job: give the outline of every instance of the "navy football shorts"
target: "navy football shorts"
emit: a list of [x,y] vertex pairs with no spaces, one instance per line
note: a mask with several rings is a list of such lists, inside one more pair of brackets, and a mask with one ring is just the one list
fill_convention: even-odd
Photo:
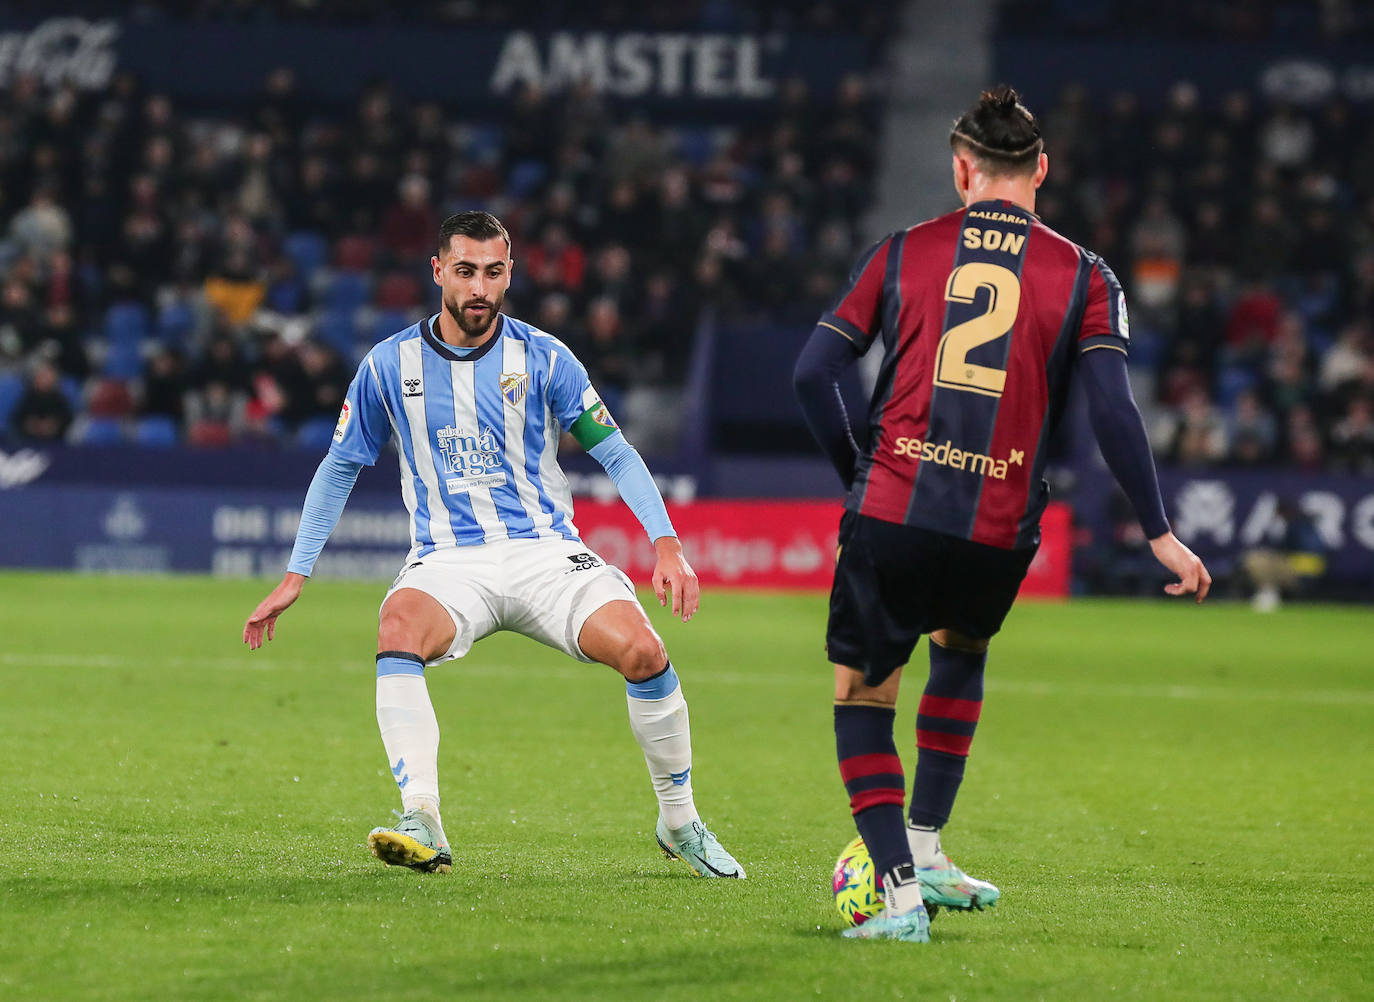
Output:
[[831,595],[826,643],[830,661],[864,671],[866,685],[877,686],[908,661],[920,636],[942,628],[988,639],[1000,630],[1038,547],[1007,550],[916,527],[891,523],[846,511],[841,519],[838,556]]

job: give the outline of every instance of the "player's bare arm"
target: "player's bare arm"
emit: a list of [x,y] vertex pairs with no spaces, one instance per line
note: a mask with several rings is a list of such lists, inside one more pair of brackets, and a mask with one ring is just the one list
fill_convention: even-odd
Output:
[[[254,651],[274,637],[276,618],[298,598],[319,554],[338,521],[361,468],[361,464],[337,455],[331,451],[321,462],[314,475],[304,501],[296,541],[283,579],[255,609],[244,625],[243,640]],[[349,408],[346,404],[335,437],[337,443],[348,423]]]
[[1168,584],[1163,588],[1168,595],[1177,596],[1196,594],[1196,602],[1201,603],[1207,596],[1212,580],[1210,575],[1202,561],[1170,531],[1150,541],[1151,550],[1157,560],[1181,580]]
[[246,621],[243,632],[243,641],[254,651],[263,646],[265,641],[273,639],[277,617],[294,603],[301,593],[306,577],[297,573],[287,572],[282,580],[258,605]]
[[672,604],[672,614],[686,622],[690,621],[699,608],[700,587],[696,574],[686,559],[679,539],[674,536],[663,536],[654,541],[657,559],[651,580],[661,607],[666,606],[670,595]]

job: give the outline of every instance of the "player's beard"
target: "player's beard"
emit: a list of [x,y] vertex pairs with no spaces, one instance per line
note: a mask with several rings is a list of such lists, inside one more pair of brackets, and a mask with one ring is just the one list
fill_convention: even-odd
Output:
[[445,299],[443,304],[446,310],[459,326],[463,333],[470,338],[479,338],[486,334],[494,323],[504,302],[504,291],[493,300],[480,300],[488,306],[485,317],[474,322],[467,317],[464,310],[465,305],[480,302],[471,298],[460,304],[457,298]]

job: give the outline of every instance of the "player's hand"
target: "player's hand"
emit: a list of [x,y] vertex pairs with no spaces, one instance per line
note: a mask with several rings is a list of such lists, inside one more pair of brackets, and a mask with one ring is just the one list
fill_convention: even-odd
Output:
[[653,587],[661,606],[666,606],[669,593],[672,601],[672,614],[686,622],[692,618],[699,606],[700,588],[697,576],[685,558],[679,540],[673,536],[664,536],[655,541],[657,560],[652,576]]
[[264,645],[264,634],[267,641],[273,639],[276,620],[280,614],[290,607],[299,596],[306,578],[302,575],[288,572],[281,583],[277,585],[269,595],[260,602],[248,619],[243,630],[243,640],[253,651]]
[[1202,561],[1170,532],[1149,541],[1154,557],[1169,570],[1180,577],[1180,581],[1166,585],[1164,589],[1167,594],[1177,596],[1196,593],[1196,602],[1201,603],[1209,592],[1212,579]]

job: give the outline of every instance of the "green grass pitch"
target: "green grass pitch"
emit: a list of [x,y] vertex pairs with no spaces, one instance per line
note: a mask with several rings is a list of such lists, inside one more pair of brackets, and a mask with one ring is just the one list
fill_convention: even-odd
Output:
[[[443,732],[441,771],[455,870],[446,876],[385,869],[366,853],[365,834],[399,805],[372,715],[376,585],[313,583],[266,650],[251,654],[239,642],[242,621],[268,585],[263,582],[0,574],[0,755],[0,1000],[421,999],[1179,999],[1358,999],[1373,993],[1374,670],[1369,610],[1295,607],[1262,617],[1241,606],[1099,601],[1019,605],[993,648],[984,716],[946,845],[958,863],[1004,889],[1000,906],[983,914],[937,916],[929,946],[843,941],[828,887],[831,864],[853,830],[832,752],[830,672],[822,654],[823,598],[712,592],[691,625],[654,613],[692,704],[697,802],[708,822],[749,869],[747,882],[701,880],[659,855],[652,838],[655,807],[616,676],[508,634],[484,640],[466,660],[428,673]],[[909,769],[921,673],[910,680],[898,714],[899,745]]]

